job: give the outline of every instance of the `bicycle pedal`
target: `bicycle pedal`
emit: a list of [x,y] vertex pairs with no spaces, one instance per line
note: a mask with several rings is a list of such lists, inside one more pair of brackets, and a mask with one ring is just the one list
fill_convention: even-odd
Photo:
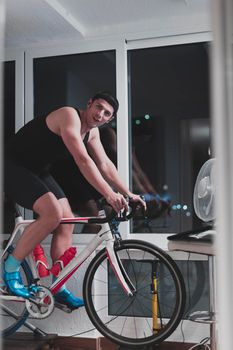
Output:
[[69,308],[67,305],[57,302],[56,300],[55,302],[55,307],[67,313],[70,313],[76,309]]

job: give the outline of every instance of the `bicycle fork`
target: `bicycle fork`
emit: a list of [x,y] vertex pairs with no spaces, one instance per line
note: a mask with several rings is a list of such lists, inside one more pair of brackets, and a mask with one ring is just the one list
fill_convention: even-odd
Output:
[[113,271],[122,287],[128,296],[133,296],[136,291],[136,289],[130,279],[125,270],[121,261],[116,254],[114,248],[114,239],[107,240],[107,244],[106,249],[108,258]]

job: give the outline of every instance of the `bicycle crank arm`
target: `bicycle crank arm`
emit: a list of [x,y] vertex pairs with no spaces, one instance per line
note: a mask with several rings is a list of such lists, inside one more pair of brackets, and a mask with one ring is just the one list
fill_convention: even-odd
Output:
[[[48,334],[46,333],[26,320],[23,325],[30,330],[36,334],[41,336],[45,336]],[[1,305],[1,308],[10,316],[16,319],[18,319],[18,314],[16,313],[12,310],[6,306],[5,305]]]
[[42,319],[47,317],[53,312],[54,306],[54,299],[52,294],[48,288],[44,286],[39,286],[37,290],[35,292],[33,297],[25,300],[25,303],[27,310],[32,317],[38,319]]
[[58,302],[55,302],[55,307],[67,313],[71,313],[73,311],[78,309],[72,309],[70,308],[66,305],[62,304]]

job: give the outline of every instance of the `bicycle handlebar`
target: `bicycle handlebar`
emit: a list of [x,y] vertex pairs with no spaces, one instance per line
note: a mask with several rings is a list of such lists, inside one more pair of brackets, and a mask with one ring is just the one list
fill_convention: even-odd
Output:
[[[116,213],[113,208],[111,210],[109,214],[108,214],[104,217],[96,217],[90,218],[88,219],[88,223],[99,224],[111,222],[114,218],[115,219],[120,222],[127,221],[133,217],[134,217],[136,211],[139,206],[142,207],[139,202],[133,202],[132,200],[128,199],[128,205],[130,208],[130,210],[127,214],[126,210],[123,211],[119,213]],[[14,214],[15,218],[20,217],[21,215],[18,204],[14,202],[7,197],[8,204]],[[103,200],[104,204],[109,206],[109,205],[106,200]]]
[[110,213],[105,217],[101,217],[91,218],[87,221],[90,223],[100,224],[110,222],[114,219],[115,219],[120,222],[127,221],[133,217],[134,217],[136,211],[139,206],[142,207],[139,202],[134,202],[129,199],[128,204],[130,208],[130,210],[127,214],[126,210],[122,211],[124,212],[116,213],[113,208]]

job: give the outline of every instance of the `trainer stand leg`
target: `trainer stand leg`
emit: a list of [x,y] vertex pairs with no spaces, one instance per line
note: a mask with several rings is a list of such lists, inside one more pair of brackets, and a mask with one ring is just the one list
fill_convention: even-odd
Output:
[[41,328],[36,327],[27,321],[24,324],[24,326],[30,330],[34,333],[34,335],[42,337],[45,337],[49,335],[40,329]]
[[[33,335],[44,337],[46,337],[48,334],[43,331],[39,328],[34,326],[34,325],[27,321],[25,321],[23,325],[24,326],[30,330],[35,334]],[[11,316],[16,319],[18,318],[18,315],[11,310],[5,307],[4,308],[5,312],[6,312]]]

